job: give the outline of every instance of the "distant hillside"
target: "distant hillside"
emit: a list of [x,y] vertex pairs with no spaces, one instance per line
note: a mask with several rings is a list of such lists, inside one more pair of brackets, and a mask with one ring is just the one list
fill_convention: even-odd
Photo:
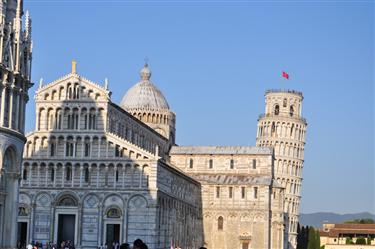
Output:
[[367,212],[351,214],[342,214],[344,215],[334,213],[324,212],[320,212],[316,213],[306,214],[301,214],[300,217],[300,224],[304,226],[308,225],[309,226],[313,226],[317,228],[321,228],[323,223],[341,223],[345,221],[357,219],[363,219],[367,218],[374,219],[375,221],[375,215]]

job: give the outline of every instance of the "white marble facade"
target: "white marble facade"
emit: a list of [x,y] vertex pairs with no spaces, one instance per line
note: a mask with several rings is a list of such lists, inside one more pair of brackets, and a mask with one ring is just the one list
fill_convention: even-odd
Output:
[[[279,161],[280,146],[261,141],[268,133],[268,123],[264,119],[272,117],[276,120],[283,118],[294,121],[299,134],[305,134],[300,116],[273,116],[269,114],[260,117],[257,138],[258,147],[224,146],[176,146],[175,141],[175,116],[163,95],[150,80],[151,72],[147,64],[140,72],[141,79],[126,93],[119,106],[112,102],[107,80],[103,87],[77,74],[75,61],[71,73],[44,86],[41,82],[36,94],[36,130],[28,135],[24,150],[18,215],[19,233],[18,237],[25,241],[59,242],[68,238],[74,242],[77,248],[93,248],[112,241],[131,242],[138,238],[146,242],[150,248],[169,248],[170,244],[187,249],[193,249],[203,245],[210,249],[294,248],[295,244],[291,243],[294,233],[292,228],[298,219],[298,206],[300,185],[303,155],[300,147],[296,146],[295,153],[287,155],[298,157],[287,172],[280,168]],[[272,132],[277,129],[283,135],[281,125],[269,128]],[[281,95],[296,95],[287,91],[277,91]],[[300,113],[300,101],[296,111]],[[301,100],[298,93],[297,100]]]
[[[78,75],[73,62],[72,72],[64,77],[44,86],[40,85],[35,97],[36,103],[36,130],[28,135],[24,152],[18,221],[24,227],[22,238],[26,241],[52,242],[57,243],[63,240],[73,240],[77,248],[95,248],[100,245],[114,241],[123,242],[131,242],[140,237],[151,248],[167,248],[171,242],[184,248],[195,248],[202,244],[202,223],[200,189],[199,182],[187,176],[166,161],[169,148],[175,142],[169,138],[170,131],[165,133],[157,132],[111,101],[107,83],[102,87]],[[150,122],[163,128],[168,125],[167,117],[172,116],[169,110],[156,110],[151,116]],[[168,115],[159,115],[162,111]],[[69,232],[63,227],[70,227]]]

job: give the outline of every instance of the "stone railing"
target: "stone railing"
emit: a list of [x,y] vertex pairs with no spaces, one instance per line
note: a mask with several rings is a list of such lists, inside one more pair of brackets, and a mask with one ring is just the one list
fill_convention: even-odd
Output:
[[288,89],[269,89],[268,91],[267,89],[265,93],[267,94],[270,93],[289,93],[298,95],[302,97],[303,97],[303,96],[302,92],[294,90]]

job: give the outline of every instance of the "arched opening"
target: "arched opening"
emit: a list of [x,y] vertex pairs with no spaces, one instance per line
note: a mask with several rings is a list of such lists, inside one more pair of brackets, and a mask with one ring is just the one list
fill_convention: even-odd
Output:
[[9,147],[8,147],[5,152],[3,162],[2,169],[6,171],[10,171],[14,170],[15,166],[15,152],[13,148]]
[[189,168],[192,169],[193,167],[193,165],[194,163],[192,158],[190,158],[189,163]]
[[294,108],[292,104],[290,107],[290,116],[293,116],[294,114]]
[[66,195],[62,197],[61,197],[58,202],[58,206],[77,206],[78,204],[77,200],[72,196],[70,195]]
[[274,114],[277,115],[279,115],[280,109],[279,105],[276,105],[274,110]]
[[218,230],[221,231],[223,230],[224,223],[224,219],[221,215],[218,219]]
[[87,184],[89,181],[90,176],[89,173],[89,169],[87,168],[85,168],[84,175],[84,179]]

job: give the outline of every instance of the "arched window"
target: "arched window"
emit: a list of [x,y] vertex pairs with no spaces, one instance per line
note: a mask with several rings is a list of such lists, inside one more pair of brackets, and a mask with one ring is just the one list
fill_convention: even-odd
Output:
[[193,163],[194,163],[192,158],[190,158],[189,163],[189,168],[193,169],[191,168],[193,168]]
[[283,107],[287,107],[287,100],[288,99],[284,98],[283,103]]
[[224,219],[221,215],[218,219],[218,230],[221,230],[219,231],[223,230],[224,223]]
[[292,124],[290,132],[290,136],[293,136],[294,124]]
[[230,169],[234,169],[234,161],[232,158],[230,161]]
[[14,150],[10,147],[5,151],[5,153],[3,161],[3,165],[2,169],[5,169],[7,171],[12,171],[12,169],[15,165],[14,158],[15,160],[15,154]]
[[294,112],[294,107],[292,106],[290,106],[290,116],[293,116]]
[[107,212],[107,214],[106,212],[108,218],[120,218],[121,216],[121,211],[117,208],[110,208]]
[[70,167],[67,167],[66,170],[66,181],[71,181],[72,175],[72,171]]
[[66,141],[66,156],[68,157],[72,157],[73,155],[73,143],[68,141],[67,143]]
[[209,168],[212,169],[213,167],[213,159],[210,159],[209,162]]
[[89,176],[90,178],[89,173],[89,169],[87,168],[85,168],[84,176],[86,184],[87,183],[89,182]]
[[55,145],[52,141],[50,148],[50,156],[55,156]]
[[28,216],[29,213],[27,208],[25,207],[19,207],[18,210],[18,216]]
[[62,197],[58,203],[58,206],[77,206],[77,202],[73,197],[69,196],[64,196],[63,199]]
[[258,198],[258,187],[254,187],[253,191],[254,190],[253,194],[255,195],[253,196],[255,200],[256,199]]
[[61,129],[62,118],[61,117],[61,111],[59,110],[57,110],[56,115],[56,119],[55,128],[60,129]]
[[52,167],[50,177],[50,181],[53,182],[54,181],[55,171]]
[[216,198],[220,198],[220,187],[217,186],[216,189]]
[[252,168],[255,169],[256,169],[257,165],[256,164],[256,159],[253,159],[252,164]]
[[87,142],[85,144],[85,157],[89,157],[90,155],[90,144],[91,143]]
[[275,115],[279,115],[280,108],[278,104],[277,106],[276,104],[274,112]]
[[116,175],[115,179],[116,177],[116,182],[120,181],[119,180],[119,172],[120,171],[116,170]]
[[271,131],[272,136],[276,131],[276,129],[275,122],[272,122]]
[[27,180],[27,169],[24,169],[23,172],[23,180]]

